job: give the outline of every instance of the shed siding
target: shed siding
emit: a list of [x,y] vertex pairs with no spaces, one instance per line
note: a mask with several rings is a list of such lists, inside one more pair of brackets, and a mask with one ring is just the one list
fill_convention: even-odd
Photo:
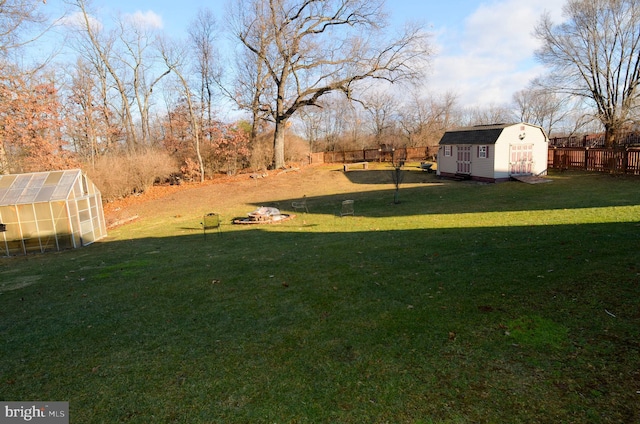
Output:
[[472,160],[471,171],[471,175],[483,179],[490,179],[494,178],[493,174],[494,160],[495,155],[493,154],[494,146],[489,144],[489,158],[479,158],[479,149],[480,145],[473,145],[471,153]]
[[[523,123],[518,124],[504,125],[500,132],[500,126],[493,126],[486,129],[480,127],[450,132],[444,135],[438,152],[438,175],[451,176],[457,173],[456,152],[459,145],[452,145],[453,156],[449,157],[444,156],[444,144],[448,144],[461,142],[465,145],[472,145],[471,160],[471,177],[483,181],[502,181],[510,179],[511,146],[524,145],[533,145],[533,162],[530,173],[537,175],[546,173],[547,163],[548,142],[544,131],[539,127]],[[488,158],[479,158],[478,146],[487,145],[489,149]]]
[[524,140],[526,140],[526,144],[530,144],[532,140],[528,140],[527,138],[531,138],[533,132],[525,125],[514,125],[505,129],[496,143],[496,158],[497,156],[496,168],[494,172],[494,178],[497,180],[510,179],[510,146],[517,144],[525,144],[520,138],[521,131],[520,128],[523,126],[526,128],[523,132],[527,134]]
[[451,156],[444,156],[444,147],[440,146],[438,154],[437,167],[437,171],[444,170],[453,174],[455,174],[456,170],[457,154],[457,146],[452,146],[451,151]]

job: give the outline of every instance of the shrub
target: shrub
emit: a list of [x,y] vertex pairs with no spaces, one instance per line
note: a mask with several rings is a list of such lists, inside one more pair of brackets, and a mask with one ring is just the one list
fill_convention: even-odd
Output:
[[200,168],[197,162],[191,158],[187,157],[184,161],[180,168],[180,171],[183,178],[188,181],[195,181],[200,179],[201,173]]
[[[257,171],[269,168],[273,161],[273,132],[268,132],[260,135],[252,142],[250,160],[249,164],[252,169]],[[296,163],[303,164],[308,163],[309,157],[309,147],[306,141],[291,132],[287,132],[285,139],[285,161],[289,163]]]
[[96,162],[94,167],[87,172],[96,185],[100,188],[103,200],[110,201],[143,192],[152,186],[156,180],[165,180],[178,170],[174,160],[165,152],[153,150],[144,152],[123,154],[100,157]]
[[288,134],[288,139],[285,146],[285,160],[288,162],[298,163],[303,164],[308,163],[310,150],[307,142],[298,136],[292,134]]
[[203,141],[201,148],[203,158],[205,166],[205,173],[210,174],[214,174],[220,172],[225,172],[230,175],[236,174],[238,170],[245,168],[250,154],[248,134],[241,128],[235,125],[219,124],[211,128],[211,138],[208,143]]
[[265,170],[269,168],[273,159],[273,136],[271,132],[268,136],[262,135],[258,136],[252,143],[251,148],[251,153],[249,161],[249,165],[252,170],[257,171]]

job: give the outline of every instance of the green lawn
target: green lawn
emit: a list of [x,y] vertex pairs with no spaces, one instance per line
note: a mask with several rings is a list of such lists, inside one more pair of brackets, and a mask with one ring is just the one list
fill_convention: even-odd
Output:
[[236,226],[225,223],[220,234],[197,231],[198,216],[147,218],[110,231],[110,239],[79,250],[0,259],[0,400],[69,401],[72,423],[562,423],[632,423],[640,420],[640,179],[578,173],[552,174],[553,183],[530,185],[514,182],[492,185],[453,183],[402,187],[399,204],[393,204],[393,188],[359,193],[355,183],[356,217],[336,218],[340,196],[309,197],[311,212],[278,225]]

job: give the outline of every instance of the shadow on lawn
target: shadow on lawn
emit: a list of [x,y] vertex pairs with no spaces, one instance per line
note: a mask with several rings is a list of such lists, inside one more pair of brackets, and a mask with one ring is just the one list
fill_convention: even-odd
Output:
[[[395,169],[390,165],[386,169],[382,170],[378,169],[374,170],[352,170],[343,174],[354,184],[393,184]],[[439,182],[435,173],[430,173],[423,171],[418,167],[405,167],[401,169],[402,171],[402,184],[429,183]]]
[[[514,181],[495,184],[488,184],[473,182],[458,182],[442,179],[422,171],[407,171],[399,191],[399,204],[394,204],[395,187],[392,182],[391,171],[359,170],[344,173],[354,184],[365,185],[388,184],[388,189],[375,190],[319,196],[306,196],[310,213],[339,215],[341,201],[348,199],[356,200],[356,215],[373,217],[490,212],[501,212],[598,208],[618,206],[640,205],[640,191],[636,189],[640,178],[617,178],[607,175],[590,173],[552,174],[553,183],[531,185]],[[275,198],[254,206],[273,206],[285,211],[292,211],[292,203],[300,198]]]
[[[51,398],[71,401],[81,422],[103,422],[134,414],[142,421],[170,421],[176,412],[190,422],[224,413],[242,423],[247,416],[270,412],[273,421],[287,421],[287,415],[309,413],[299,405],[319,401],[319,411],[332,411],[337,395],[354,405],[353,415],[365,415],[373,403],[361,397],[363,392],[382,393],[380,387],[389,387],[386,414],[398,423],[408,407],[425,417],[435,413],[433,402],[460,403],[469,411],[492,414],[482,387],[478,390],[468,382],[491,381],[491,396],[506,403],[514,422],[586,421],[589,408],[627,423],[637,417],[638,324],[638,223],[632,222],[598,224],[431,229],[396,231],[361,230],[347,233],[328,224],[325,232],[302,231],[282,225],[276,232],[259,225],[244,231],[230,231],[228,226],[204,239],[202,233],[101,242],[73,251],[0,260],[0,279],[13,285],[0,296],[0,329],[3,335],[0,390],[6,398]],[[231,394],[249,391],[252,402],[243,408],[224,408]],[[308,381],[327,381],[332,384],[309,386]],[[316,422],[337,421],[321,414]],[[30,277],[31,286],[16,287]],[[440,379],[422,378],[428,374],[440,375]],[[336,226],[346,225],[348,219],[335,221]],[[423,401],[427,393],[435,400]]]

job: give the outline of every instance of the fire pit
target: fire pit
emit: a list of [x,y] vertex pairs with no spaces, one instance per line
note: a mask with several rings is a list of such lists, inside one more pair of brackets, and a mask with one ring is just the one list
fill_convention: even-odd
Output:
[[295,217],[295,215],[287,214],[282,214],[279,209],[272,207],[259,207],[259,208],[247,214],[247,218],[237,218],[233,220],[233,224],[268,224],[282,222],[288,219]]

